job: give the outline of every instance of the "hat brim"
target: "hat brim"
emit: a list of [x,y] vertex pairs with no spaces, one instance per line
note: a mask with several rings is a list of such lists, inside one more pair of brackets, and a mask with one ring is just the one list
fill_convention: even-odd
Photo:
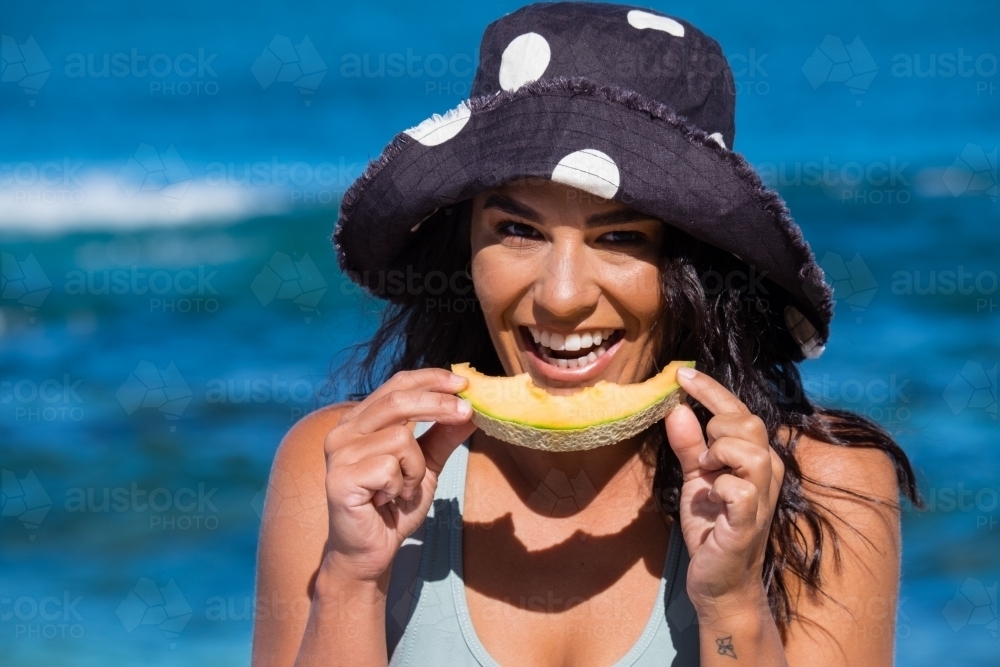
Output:
[[[407,245],[415,228],[438,209],[513,180],[534,177],[560,180],[611,198],[675,226],[698,239],[733,254],[787,292],[795,302],[784,318],[804,357],[817,357],[828,339],[833,297],[815,258],[779,195],[764,186],[754,169],[740,156],[660,103],[632,91],[598,84],[584,78],[554,78],[535,81],[514,90],[469,99],[444,116],[434,116],[415,128],[399,133],[344,194],[333,239],[340,269],[370,290],[363,277],[388,269]],[[614,165],[588,171],[589,158],[571,165],[563,159],[583,153],[611,159]]]

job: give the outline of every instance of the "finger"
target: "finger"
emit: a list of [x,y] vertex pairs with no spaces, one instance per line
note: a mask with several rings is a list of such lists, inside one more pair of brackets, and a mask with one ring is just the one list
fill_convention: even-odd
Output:
[[665,420],[665,425],[668,442],[677,456],[681,466],[684,481],[700,476],[703,472],[698,459],[703,453],[708,451],[702,431],[701,425],[693,411],[688,405],[682,403],[668,414]]
[[785,468],[784,462],[777,453],[771,448],[771,461],[772,479],[770,487],[770,497],[772,504],[776,504],[779,497],[784,478]]
[[385,454],[366,458],[340,469],[341,484],[347,484],[352,495],[356,495],[351,504],[356,506],[372,501],[377,507],[383,505],[399,495],[403,486],[403,476],[398,459],[391,455]]
[[716,479],[709,491],[709,500],[726,504],[726,520],[731,527],[736,530],[755,528],[758,514],[759,500],[757,489],[749,481],[741,479],[731,474],[723,474]]
[[396,390],[384,394],[346,426],[354,432],[360,435],[372,433],[396,424],[404,424],[411,421],[431,421],[449,424],[463,424],[471,420],[472,408],[467,401],[451,394],[419,390]]
[[764,498],[769,497],[772,480],[771,458],[769,450],[764,450],[754,444],[738,438],[724,437],[715,441],[702,457],[700,465],[706,471],[715,471],[729,466],[733,476],[750,482]]
[[724,437],[734,437],[743,439],[758,445],[762,448],[769,448],[769,436],[764,422],[758,416],[748,413],[738,413],[736,414],[721,414],[714,417],[709,421],[706,427],[706,433],[709,439],[710,446],[714,440]]
[[446,424],[436,423],[417,439],[424,454],[426,469],[434,474],[439,475],[448,459],[458,446],[469,437],[478,428],[471,420],[462,424]]
[[408,391],[433,391],[447,393],[455,393],[465,388],[469,381],[464,377],[439,368],[426,368],[410,371],[402,371],[395,374],[354,407],[344,413],[340,423],[345,423],[354,419],[370,406],[390,392],[399,390]]
[[340,448],[333,454],[338,461],[345,461],[350,464],[371,457],[389,454],[396,457],[403,475],[403,487],[400,494],[404,500],[410,500],[416,488],[420,486],[426,471],[424,455],[409,428],[401,425],[395,425],[365,436],[346,446]]
[[683,389],[715,415],[726,414],[749,413],[748,408],[731,392],[711,377],[694,369],[682,368],[677,371],[678,380]]

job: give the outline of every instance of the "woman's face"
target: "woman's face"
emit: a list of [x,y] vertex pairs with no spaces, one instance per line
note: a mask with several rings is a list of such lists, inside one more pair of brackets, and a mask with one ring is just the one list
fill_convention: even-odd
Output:
[[471,227],[471,275],[491,337],[508,375],[529,372],[535,384],[554,389],[594,385],[599,379],[624,384],[642,381],[652,373],[655,348],[651,335],[653,325],[661,313],[658,261],[663,235],[663,223],[625,206],[555,182],[537,180],[514,182],[474,197]]

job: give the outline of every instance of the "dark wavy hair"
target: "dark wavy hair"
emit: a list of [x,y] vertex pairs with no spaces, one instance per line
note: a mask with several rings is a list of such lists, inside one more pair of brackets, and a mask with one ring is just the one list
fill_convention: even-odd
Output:
[[[825,551],[832,551],[835,563],[841,562],[835,521],[841,520],[802,490],[804,482],[900,511],[899,503],[870,498],[804,476],[793,454],[802,435],[840,447],[879,449],[891,457],[900,490],[917,508],[922,506],[909,458],[888,433],[872,420],[851,412],[812,405],[805,394],[792,351],[797,347],[783,323],[784,306],[792,302],[785,292],[765,279],[753,280],[753,269],[734,257],[667,224],[661,256],[660,278],[665,310],[672,316],[658,320],[654,333],[660,341],[656,357],[658,369],[675,359],[696,359],[697,367],[731,390],[766,425],[770,443],[785,464],[785,476],[773,518],[763,567],[763,580],[772,613],[783,639],[795,614],[789,595],[789,576],[800,579],[809,593],[821,593],[820,564]],[[390,301],[371,340],[358,345],[344,366],[356,365],[358,372],[339,376],[359,379],[352,398],[364,396],[397,371],[430,367],[449,368],[452,363],[466,362],[487,375],[505,375],[490,337],[469,276],[472,200],[465,200],[437,212],[420,226],[403,255],[382,275],[364,277]],[[654,468],[653,495],[655,509],[669,514],[678,523],[682,476],[679,462],[668,443],[660,421],[641,434],[643,459]],[[691,401],[703,428],[712,416],[703,406]],[[791,438],[786,442],[779,438],[781,428],[790,428]],[[729,276],[743,276],[746,280],[724,280]],[[808,535],[800,529],[800,520],[808,527]]]

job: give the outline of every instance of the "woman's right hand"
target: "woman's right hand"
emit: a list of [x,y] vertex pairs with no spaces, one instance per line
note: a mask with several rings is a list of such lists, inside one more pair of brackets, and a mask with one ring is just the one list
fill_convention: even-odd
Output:
[[[475,431],[470,404],[453,394],[465,388],[468,380],[441,368],[399,372],[343,415],[338,425],[328,433],[325,442],[326,484],[329,518],[329,534],[324,564],[352,580],[377,582],[389,568],[393,558],[405,538],[414,533],[428,514],[443,466],[456,447]],[[407,424],[412,421],[437,422],[417,440]]]

